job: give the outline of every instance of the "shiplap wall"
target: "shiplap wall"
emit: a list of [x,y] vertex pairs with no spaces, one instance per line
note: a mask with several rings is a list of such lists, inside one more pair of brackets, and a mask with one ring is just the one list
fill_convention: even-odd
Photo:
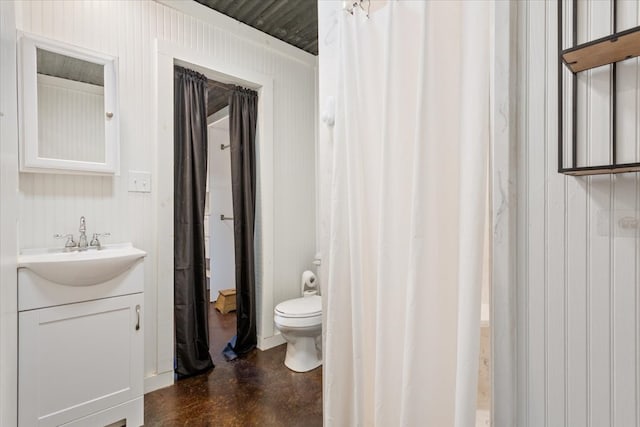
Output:
[[[638,218],[640,209],[640,174],[627,174],[575,178],[557,174],[557,3],[553,1],[518,2],[518,255],[518,306],[517,345],[518,426],[625,426],[640,426],[640,240],[637,231],[620,229],[617,220],[620,213]],[[609,162],[609,70],[605,67],[580,75],[578,124],[582,162]],[[620,115],[618,129],[623,159],[637,161],[640,150],[640,74],[637,58],[620,65],[618,110]],[[579,2],[579,43],[611,33],[610,1]],[[618,30],[638,25],[640,21],[640,1],[619,1]],[[565,41],[571,32],[570,21],[565,19]]]
[[[86,215],[88,232],[111,232],[111,242],[130,241],[149,253],[145,263],[145,375],[156,374],[157,352],[156,319],[164,314],[156,312],[156,235],[165,231],[154,229],[154,177],[168,171],[156,171],[156,144],[152,139],[154,122],[152,101],[155,89],[154,39],[168,40],[185,48],[196,49],[239,67],[273,77],[274,85],[274,236],[274,303],[299,295],[299,274],[310,266],[315,250],[315,197],[314,192],[315,166],[315,58],[310,55],[291,55],[273,39],[265,41],[265,36],[237,24],[237,32],[216,27],[206,17],[216,13],[197,4],[198,16],[191,16],[162,4],[144,0],[140,1],[41,1],[16,2],[17,29],[115,56],[118,60],[120,103],[121,176],[109,177],[32,174],[20,174],[19,248],[61,245],[51,237],[56,232],[77,232],[81,215]],[[127,174],[129,170],[152,171],[152,193],[127,193]]]

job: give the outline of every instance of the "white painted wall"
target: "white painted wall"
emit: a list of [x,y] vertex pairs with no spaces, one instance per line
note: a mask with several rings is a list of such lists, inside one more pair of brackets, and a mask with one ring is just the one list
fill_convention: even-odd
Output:
[[[640,418],[640,242],[637,231],[626,232],[610,219],[620,210],[638,218],[640,209],[640,174],[575,178],[557,174],[557,3],[553,1],[518,2],[518,110],[517,127],[518,158],[517,341],[518,426],[637,426]],[[609,161],[607,146],[609,131],[609,73],[607,67],[580,76],[579,97],[585,101],[579,109],[578,125],[580,138],[584,143],[581,160]],[[619,139],[625,161],[640,154],[640,71],[637,58],[619,65]],[[609,1],[580,2],[579,43],[608,34],[611,30]],[[640,1],[619,2],[619,30],[640,24]],[[566,24],[567,36],[572,28]]]
[[[318,12],[319,16],[318,27],[319,40],[318,73],[318,102],[319,116],[326,116],[331,109],[331,102],[335,106],[338,90],[338,58],[340,34],[340,29],[338,23],[338,14],[344,13],[341,0],[324,0],[318,2]],[[328,260],[330,217],[332,163],[333,128],[319,118],[318,127],[317,166],[318,218],[317,224],[318,242],[318,251],[324,259]],[[318,268],[319,281],[322,289],[325,276],[328,272],[325,265]]]
[[221,221],[219,216],[234,217],[232,193],[230,149],[221,150],[220,145],[229,145],[229,119],[227,117],[209,125],[209,167],[208,171],[211,215],[209,225],[211,231],[209,239],[211,258],[211,301],[216,300],[219,291],[224,289],[235,288],[235,257],[234,234],[234,222],[229,220]]
[[[274,246],[274,304],[299,295],[299,277],[302,271],[309,268],[315,251],[315,197],[314,192],[315,158],[314,151],[316,58],[193,2],[157,2],[143,1],[56,2],[44,1],[16,2],[17,26],[19,30],[44,36],[118,57],[121,128],[121,176],[111,177],[20,174],[19,246],[23,248],[60,245],[51,236],[57,232],[77,232],[80,215],[86,215],[88,232],[111,231],[111,242],[129,241],[149,253],[145,267],[145,372],[148,377],[169,372],[158,372],[158,322],[168,316],[156,309],[158,298],[157,255],[160,235],[167,234],[168,230],[158,230],[155,207],[163,202],[157,198],[158,175],[171,172],[156,169],[157,151],[154,124],[155,69],[154,40],[159,39],[204,54],[237,68],[269,76],[273,79],[274,161]],[[152,193],[127,193],[127,174],[129,170],[152,172]],[[156,102],[172,102],[165,98]]]
[[0,426],[17,426],[17,273],[16,268],[17,246],[17,231],[18,199],[17,195],[18,179],[18,137],[17,114],[16,65],[16,39],[14,9],[14,2],[0,1]]

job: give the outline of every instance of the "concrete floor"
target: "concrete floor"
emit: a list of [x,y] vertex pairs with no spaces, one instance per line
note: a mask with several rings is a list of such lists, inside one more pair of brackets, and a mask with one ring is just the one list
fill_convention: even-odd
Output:
[[227,342],[235,333],[236,320],[235,313],[221,314],[215,310],[212,303],[209,310],[210,340],[210,351],[216,367],[208,373],[178,381],[172,386],[145,395],[145,426],[249,426],[310,427],[322,425],[322,367],[306,373],[294,373],[283,365],[286,347],[282,345],[266,351],[255,350],[242,358],[228,362],[220,354]]
[[[228,341],[235,333],[236,323],[235,313],[222,314],[215,310],[212,303],[209,312],[210,351],[216,367],[208,373],[179,381],[175,385],[145,395],[145,426],[247,426],[310,427],[322,425],[322,367],[307,373],[296,373],[289,370],[283,364],[286,348],[285,344],[264,352],[255,350],[243,358],[228,363],[220,353]],[[478,407],[476,427],[490,426],[488,375],[488,328],[483,328],[482,339]]]

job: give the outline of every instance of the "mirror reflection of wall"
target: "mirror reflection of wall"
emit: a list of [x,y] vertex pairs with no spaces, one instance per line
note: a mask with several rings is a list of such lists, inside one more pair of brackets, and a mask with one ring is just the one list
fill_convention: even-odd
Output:
[[37,61],[38,145],[38,156],[45,158],[72,160],[105,163],[105,133],[104,66],[43,49],[37,47],[36,52]]

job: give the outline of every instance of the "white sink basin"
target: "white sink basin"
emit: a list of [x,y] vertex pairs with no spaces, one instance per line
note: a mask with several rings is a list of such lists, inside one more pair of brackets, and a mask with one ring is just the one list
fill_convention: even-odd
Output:
[[18,257],[18,268],[26,268],[45,279],[60,284],[72,286],[87,286],[99,284],[114,278],[127,270],[140,259],[146,256],[146,252],[133,247],[129,242],[124,244],[115,244],[103,245],[101,249],[89,249],[85,251],[76,251],[66,252],[61,249],[34,249],[24,250]]

